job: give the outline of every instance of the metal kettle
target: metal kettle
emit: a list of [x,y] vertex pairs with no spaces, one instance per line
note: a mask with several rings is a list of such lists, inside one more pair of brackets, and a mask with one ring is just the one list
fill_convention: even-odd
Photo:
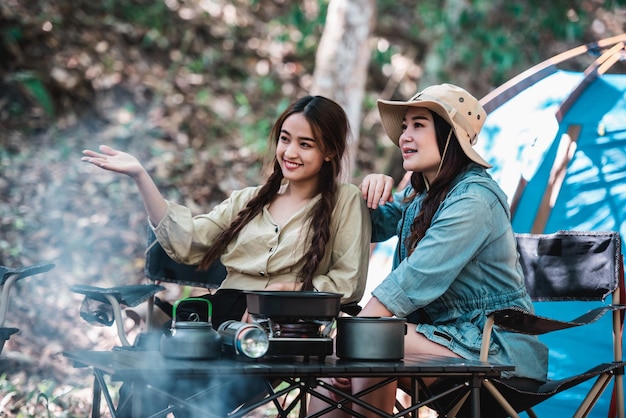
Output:
[[[211,302],[203,298],[187,298],[176,301],[173,306],[172,324],[169,335],[163,334],[160,341],[160,351],[163,356],[168,358],[185,359],[213,359],[221,356],[222,344],[222,338],[217,331],[211,325],[212,307]],[[200,321],[197,316],[195,321],[176,321],[176,311],[179,305],[191,301],[195,301],[206,302],[208,307],[208,322]]]

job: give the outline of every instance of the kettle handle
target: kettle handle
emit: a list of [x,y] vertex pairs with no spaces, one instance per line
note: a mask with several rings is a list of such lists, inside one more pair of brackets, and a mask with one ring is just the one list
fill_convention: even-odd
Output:
[[208,299],[202,298],[189,297],[189,298],[180,299],[174,302],[173,308],[172,319],[174,323],[176,320],[176,311],[180,303],[192,301],[205,302],[207,303],[208,313],[208,322],[212,324],[212,305],[210,301]]

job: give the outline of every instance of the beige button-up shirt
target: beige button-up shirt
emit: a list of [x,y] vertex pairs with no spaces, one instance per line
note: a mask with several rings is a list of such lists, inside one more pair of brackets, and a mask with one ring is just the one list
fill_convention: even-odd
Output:
[[[318,195],[296,212],[281,228],[275,223],[267,208],[244,227],[240,233],[232,240],[220,258],[228,273],[220,288],[245,290],[261,290],[271,283],[280,282],[295,282],[303,263],[302,258],[311,240],[306,236],[309,229],[308,214],[320,197]],[[350,184],[340,184],[337,200],[331,219],[330,237],[326,251],[313,279],[315,290],[343,294],[342,303],[359,301],[364,293],[368,267],[371,230],[369,212],[358,188]],[[172,259],[182,264],[199,264],[208,247],[222,230],[226,228],[249,200],[257,194],[260,187],[249,187],[232,193],[230,197],[206,214],[193,216],[188,208],[169,202],[166,215],[154,229],[158,241]]]

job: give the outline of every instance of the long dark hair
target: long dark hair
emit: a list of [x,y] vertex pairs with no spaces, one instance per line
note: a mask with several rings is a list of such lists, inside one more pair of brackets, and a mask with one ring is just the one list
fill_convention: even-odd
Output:
[[[313,290],[312,279],[324,255],[330,236],[331,215],[335,204],[342,159],[347,146],[347,139],[350,132],[348,119],[342,107],[330,99],[320,96],[306,96],[291,104],[279,117],[272,128],[270,136],[270,149],[275,149],[284,121],[293,114],[303,114],[311,126],[314,138],[324,156],[330,159],[323,163],[319,175],[318,188],[317,193],[321,194],[321,198],[311,211],[309,218],[309,228],[307,237],[310,241],[310,245],[303,257],[304,264],[298,276],[303,282],[302,290]],[[227,246],[243,227],[262,211],[263,207],[270,203],[276,198],[283,179],[282,171],[274,153],[272,162],[273,171],[256,196],[248,202],[245,208],[241,210],[229,226],[221,232],[207,251],[200,264],[200,269],[207,269],[212,262],[221,256]]]
[[[435,112],[429,110],[433,118],[439,152],[443,159],[443,163],[440,171],[428,188],[421,172],[412,172],[410,181],[414,191],[407,199],[412,199],[420,193],[426,193],[420,211],[413,221],[410,234],[405,241],[405,245],[409,250],[409,254],[413,252],[418,243],[424,236],[432,221],[433,216],[446,196],[454,179],[472,162],[464,153],[449,123]],[[445,156],[443,154],[448,136],[452,130]]]

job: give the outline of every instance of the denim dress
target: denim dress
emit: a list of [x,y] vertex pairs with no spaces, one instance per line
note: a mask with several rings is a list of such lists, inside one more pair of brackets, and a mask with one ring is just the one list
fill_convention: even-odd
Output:
[[[506,195],[482,167],[473,164],[454,180],[450,190],[433,217],[431,225],[410,256],[405,245],[413,220],[418,215],[424,195],[420,194],[407,203],[404,199],[413,192],[410,186],[393,196],[395,201],[379,207],[371,213],[373,242],[383,241],[397,234],[399,238],[391,273],[373,290],[373,295],[397,317],[408,317],[410,322],[416,322],[416,331],[432,341],[446,347],[465,359],[479,359],[483,326],[489,312],[499,308],[516,306],[532,312],[533,306],[525,289],[522,269],[519,260]],[[490,361],[516,365],[515,372],[506,373],[505,377],[517,376],[546,381],[548,348],[533,336],[511,333],[494,327],[489,353]]]

